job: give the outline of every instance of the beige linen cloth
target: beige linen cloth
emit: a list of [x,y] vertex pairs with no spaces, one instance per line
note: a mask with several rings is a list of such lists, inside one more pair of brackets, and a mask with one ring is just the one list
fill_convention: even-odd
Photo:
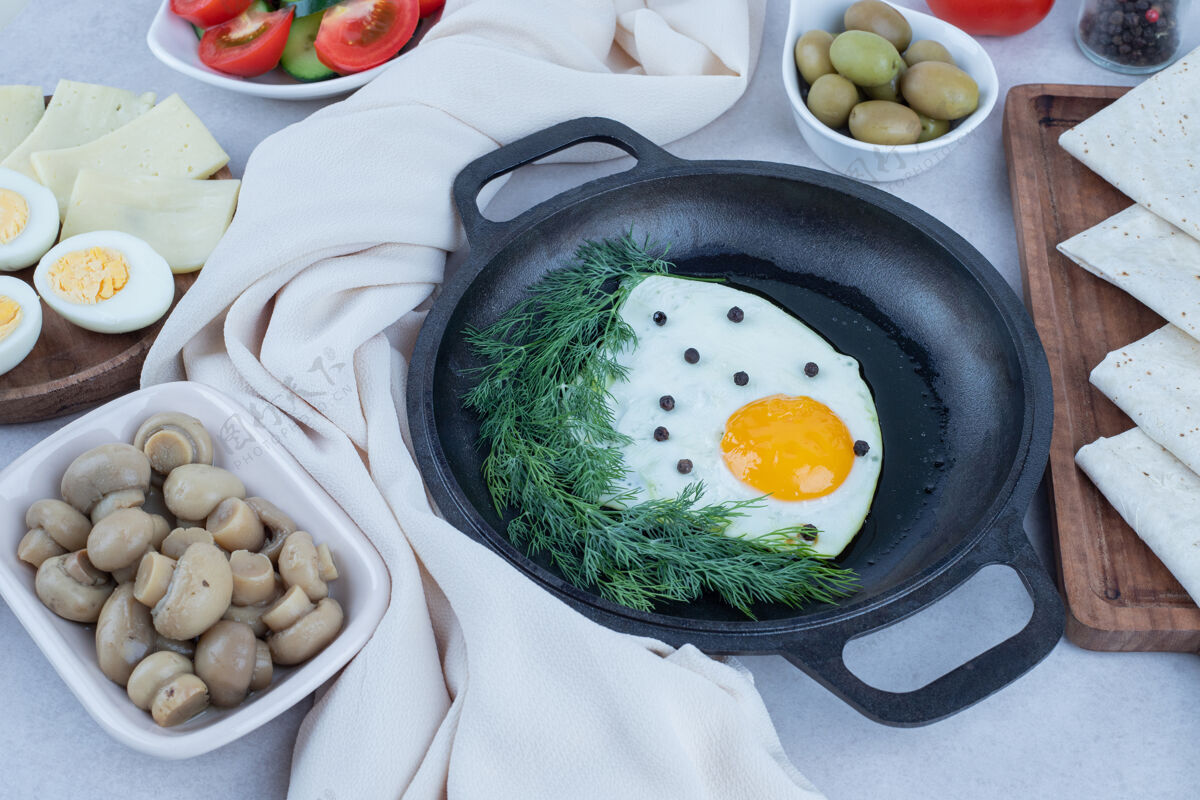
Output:
[[465,244],[450,198],[451,181],[466,163],[501,144],[566,119],[589,114],[617,118],[659,142],[671,141],[712,121],[742,96],[757,50],[764,10],[757,0],[450,0],[443,18],[415,50],[358,93],[267,139],[255,150],[246,169],[237,218],[196,282],[167,322],[145,364],[143,384],[186,378],[222,388],[250,408],[359,524],[386,560],[392,579],[391,605],[374,636],[317,703],[301,727],[292,764],[291,797],[324,800],[379,798],[820,798],[788,762],[749,673],[737,664],[610,631],[585,619],[433,514],[407,445],[404,403],[407,358],[430,297],[442,279],[446,254]]

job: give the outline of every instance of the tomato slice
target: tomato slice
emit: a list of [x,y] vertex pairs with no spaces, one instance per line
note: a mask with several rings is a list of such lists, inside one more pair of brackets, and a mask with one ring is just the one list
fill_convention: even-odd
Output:
[[348,0],[327,10],[314,43],[314,49],[320,61],[331,69],[343,74],[359,72],[382,64],[397,54],[412,37],[419,18],[420,3],[416,0]]
[[226,22],[246,11],[254,0],[171,0],[170,7],[172,12],[199,27],[206,28]]
[[276,66],[284,49],[292,23],[293,9],[289,7],[274,12],[248,11],[223,24],[207,29],[199,44],[199,58],[206,65],[221,72],[246,77],[262,74]]
[[445,0],[419,0],[419,15],[422,19],[430,16],[440,10],[445,4]]

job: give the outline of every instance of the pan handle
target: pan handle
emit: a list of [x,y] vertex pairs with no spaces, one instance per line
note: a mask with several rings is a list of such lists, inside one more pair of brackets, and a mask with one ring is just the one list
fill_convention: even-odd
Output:
[[681,161],[624,124],[602,117],[584,117],[563,122],[505,145],[469,163],[458,175],[453,185],[453,197],[472,249],[485,249],[481,244],[503,226],[486,219],[479,211],[477,198],[482,188],[494,179],[535,161],[581,143],[600,142],[616,146],[637,160],[636,164],[626,175],[674,164]]
[[[1063,635],[1066,613],[1054,582],[1036,554],[1024,532],[1021,515],[1014,513],[957,562],[894,604],[883,605],[836,625],[824,626],[788,643],[782,655],[872,720],[891,725],[911,728],[943,719],[978,702],[1021,676],[1048,654]],[[847,668],[843,658],[844,645],[852,639],[891,624],[917,612],[959,586],[985,566],[1002,563],[1017,572],[1033,601],[1033,612],[1023,630],[921,688],[907,692],[889,692],[867,685]]]

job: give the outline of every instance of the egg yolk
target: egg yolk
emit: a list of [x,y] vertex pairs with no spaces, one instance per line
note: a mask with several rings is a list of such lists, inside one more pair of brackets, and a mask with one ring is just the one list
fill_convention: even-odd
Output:
[[734,412],[727,420],[721,444],[725,464],[738,479],[759,491],[780,500],[795,501],[818,498],[834,492],[848,476],[854,461],[853,441],[844,423],[825,405],[807,396],[774,395],[753,401]]
[[22,315],[22,311],[21,307],[17,302],[5,295],[0,295],[0,341],[4,340],[19,326]]
[[9,244],[26,228],[29,216],[28,204],[23,196],[13,191],[0,188],[0,245]]
[[118,251],[102,247],[93,247],[87,250],[73,251],[59,258],[48,270],[48,280],[54,291],[71,302],[82,304],[94,304],[111,298],[125,287],[129,279],[129,267],[122,254]]

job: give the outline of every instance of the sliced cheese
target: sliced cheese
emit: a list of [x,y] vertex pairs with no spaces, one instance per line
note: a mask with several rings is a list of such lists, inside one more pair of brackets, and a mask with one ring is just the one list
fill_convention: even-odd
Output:
[[0,159],[7,157],[32,131],[44,114],[45,108],[44,96],[40,86],[15,85],[13,86],[0,86]]
[[228,156],[194,113],[177,95],[173,94],[149,111],[118,129],[86,144],[64,149],[34,152],[30,159],[40,181],[54,192],[64,217],[77,174],[81,169],[92,168],[117,174],[202,179],[211,176],[228,162]]
[[84,168],[78,174],[65,216],[62,238],[97,230],[118,230],[142,239],[167,260],[175,273],[195,271],[203,265],[230,223],[234,212],[240,180],[204,180],[122,175]]
[[21,172],[34,180],[39,179],[30,162],[30,155],[37,151],[74,147],[92,141],[121,127],[152,107],[156,96],[151,92],[140,94],[120,89],[60,79],[49,105],[33,130],[0,162],[1,166]]

